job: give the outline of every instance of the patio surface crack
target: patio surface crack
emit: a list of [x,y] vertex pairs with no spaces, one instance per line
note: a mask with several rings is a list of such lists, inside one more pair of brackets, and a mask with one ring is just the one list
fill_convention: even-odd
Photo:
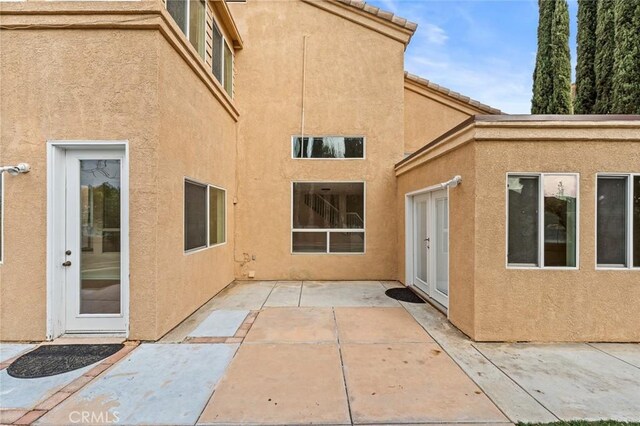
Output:
[[345,388],[346,398],[349,415],[351,425],[354,425],[354,422],[350,402],[349,392],[346,381],[346,375],[344,365],[342,350],[338,330],[336,317],[335,312],[335,307],[331,307],[334,321],[336,336],[338,347],[342,374],[344,387]]

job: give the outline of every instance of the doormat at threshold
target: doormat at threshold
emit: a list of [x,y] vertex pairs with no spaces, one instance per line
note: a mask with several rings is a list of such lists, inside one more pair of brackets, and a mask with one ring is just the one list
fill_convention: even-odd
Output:
[[10,376],[17,378],[38,378],[56,375],[79,369],[87,366],[104,359],[114,354],[123,348],[124,344],[87,344],[57,345],[43,345],[17,359],[8,367],[7,372]]
[[405,287],[401,288],[394,288],[386,290],[385,293],[388,297],[401,301],[410,303],[423,304],[426,302],[418,296],[411,290]]

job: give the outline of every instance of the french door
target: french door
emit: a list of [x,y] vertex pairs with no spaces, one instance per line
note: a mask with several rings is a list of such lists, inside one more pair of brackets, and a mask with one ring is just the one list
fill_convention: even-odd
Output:
[[125,333],[127,326],[128,298],[128,213],[128,192],[127,171],[124,151],[105,149],[66,149],[58,173],[64,173],[64,203],[57,204],[63,209],[64,232],[59,233],[61,239],[55,248],[59,265],[53,265],[61,270],[59,276],[62,280],[62,304],[65,333]]
[[413,284],[444,307],[448,307],[449,283],[449,228],[448,197],[446,189],[413,196]]

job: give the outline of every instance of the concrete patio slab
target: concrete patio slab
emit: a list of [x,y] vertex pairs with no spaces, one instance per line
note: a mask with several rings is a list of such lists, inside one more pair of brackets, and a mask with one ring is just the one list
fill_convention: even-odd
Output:
[[486,394],[502,411],[512,422],[535,423],[545,423],[558,421],[557,417],[524,390],[508,376],[494,365],[481,353],[473,346],[473,342],[451,324],[443,314],[429,304],[414,304],[402,302],[402,306],[412,315],[421,326],[425,328],[434,339],[457,364]]
[[412,423],[445,422],[509,422],[490,400],[457,366],[442,350],[438,345],[431,343],[386,343],[384,344],[347,344],[341,345],[350,404],[354,423]]
[[198,424],[236,424],[240,423],[267,424],[350,424],[350,419],[338,348],[336,343],[328,344],[243,344],[199,420]]
[[597,420],[640,421],[640,369],[585,344],[476,344],[475,346],[490,360],[542,404],[562,420]]
[[340,342],[347,343],[418,342],[433,342],[433,340],[403,307],[391,308],[377,308],[357,307],[355,308],[335,308],[335,314]]
[[235,310],[239,309],[252,310],[257,310],[261,309],[272,291],[277,282],[273,281],[236,281],[219,293],[212,301],[211,307],[219,309],[224,309]]
[[203,320],[193,331],[188,334],[189,337],[233,337],[241,325],[250,312],[249,310],[218,310],[210,313],[208,317]]
[[304,281],[303,284],[300,306],[332,307],[332,306],[349,307],[367,306],[370,307],[396,307],[400,304],[395,300],[385,295],[385,287],[378,281],[338,281],[332,282]]
[[86,367],[61,374],[47,377],[28,379],[23,379],[11,377],[5,369],[0,372],[0,409],[22,409],[27,410],[31,409],[54,394],[59,390],[94,367],[97,363]]
[[333,312],[330,308],[285,308],[265,308],[257,317],[245,339],[246,343],[300,343],[337,342],[337,336]]
[[264,307],[295,307],[299,306],[302,287],[302,281],[278,281],[276,284],[268,298],[264,304]]
[[25,353],[35,348],[38,345],[32,344],[6,343],[0,343],[0,363],[2,363]]
[[640,368],[640,344],[634,343],[591,343],[590,345],[604,352],[636,367]]
[[103,375],[70,397],[39,420],[37,424],[69,424],[71,412],[84,412],[103,413],[104,417],[112,419],[117,415],[118,423],[131,425],[144,424],[195,424],[215,387],[237,349],[238,345],[210,344],[143,344]]

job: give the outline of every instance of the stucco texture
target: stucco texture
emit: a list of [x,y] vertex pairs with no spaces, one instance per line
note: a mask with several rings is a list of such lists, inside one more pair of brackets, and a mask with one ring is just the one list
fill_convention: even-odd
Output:
[[[9,164],[28,161],[32,172],[6,180],[4,202],[4,263],[0,268],[0,340],[43,340],[46,336],[46,287],[47,141],[58,140],[127,140],[129,149],[130,215],[130,339],[157,339],[233,280],[233,204],[235,173],[235,109],[215,85],[204,64],[180,35],[159,2],[124,3],[84,2],[64,6],[79,11],[69,15],[55,13],[38,15],[6,14],[1,22],[12,25],[29,24],[32,29],[1,30],[0,161]],[[187,176],[228,189],[228,236],[226,245],[187,255],[183,254],[183,181]],[[3,7],[55,10],[53,2],[34,2]],[[88,19],[102,23],[77,29],[73,26]],[[60,23],[68,24],[68,28],[47,28]]]
[[[544,122],[502,123],[473,123],[397,167],[400,251],[404,243],[404,194],[447,180],[457,173],[463,177],[462,185],[450,190],[450,286],[449,317],[451,322],[476,341],[640,341],[640,279],[638,270],[597,270],[595,262],[595,223],[596,173],[638,173],[640,162],[640,133],[637,122],[562,123],[548,120]],[[579,173],[579,266],[577,270],[529,269],[508,268],[506,264],[506,174],[516,172],[554,172]],[[398,259],[400,276],[404,283],[411,283],[412,277],[403,277],[404,255]]]
[[[341,280],[394,278],[396,274],[397,252],[396,214],[392,204],[396,188],[393,165],[403,157],[403,43],[336,14],[323,11],[313,4],[299,1],[282,1],[275,7],[271,2],[252,1],[230,5],[246,46],[236,57],[236,99],[240,109],[236,259],[240,261],[236,270],[237,278],[246,278],[249,271],[255,271],[256,279],[324,279]],[[366,255],[291,255],[291,181],[366,181]],[[366,137],[366,160],[291,160],[291,137],[301,133],[303,62],[303,38],[307,34],[304,135],[357,135]]]
[[456,175],[462,176],[464,182],[457,187],[449,190],[449,288],[449,318],[451,322],[468,335],[473,335],[474,317],[474,277],[475,259],[473,250],[469,250],[475,245],[474,225],[476,186],[474,178],[476,166],[475,148],[473,144],[466,144],[437,157],[424,164],[399,175],[397,183],[398,187],[396,202],[398,221],[398,233],[401,237],[398,246],[398,272],[399,280],[407,285],[411,284],[413,277],[406,277],[405,244],[405,194],[427,188],[449,180]]
[[[566,141],[559,140],[521,142],[485,141],[477,143],[477,173],[475,269],[476,307],[476,341],[640,341],[640,270],[605,271],[595,269],[595,228],[596,172],[640,172],[640,142],[592,141]],[[579,173],[579,270],[527,270],[509,269],[505,267],[506,249],[505,174],[514,171]]]

